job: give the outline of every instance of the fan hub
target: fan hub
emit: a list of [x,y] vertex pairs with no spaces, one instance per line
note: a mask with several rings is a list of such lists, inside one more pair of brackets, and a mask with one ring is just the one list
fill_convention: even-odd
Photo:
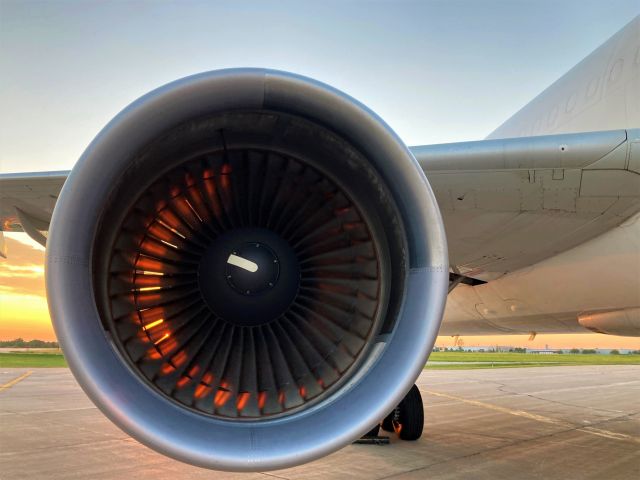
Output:
[[279,260],[276,254],[268,245],[258,242],[254,242],[241,245],[240,248],[234,249],[229,255],[227,260],[226,275],[227,281],[232,288],[242,295],[258,295],[269,289],[274,288],[278,280],[279,274]]
[[276,319],[287,310],[298,292],[300,277],[298,262],[295,254],[287,242],[269,229],[249,227],[231,230],[221,235],[214,240],[203,255],[198,268],[198,283],[203,297],[212,311],[225,320],[236,325],[253,326],[264,324]]

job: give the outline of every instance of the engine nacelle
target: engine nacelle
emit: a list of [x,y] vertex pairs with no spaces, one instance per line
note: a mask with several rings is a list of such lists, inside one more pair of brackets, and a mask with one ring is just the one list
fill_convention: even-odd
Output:
[[587,312],[581,313],[578,317],[578,322],[584,327],[594,332],[603,334],[640,337],[640,308],[627,308],[596,312]]
[[180,460],[213,469],[250,471],[276,469],[307,462],[341,448],[369,430],[400,402],[423,368],[438,331],[448,290],[447,243],[437,204],[424,175],[408,149],[380,118],[351,98],[323,84],[288,73],[255,69],[210,72],[182,79],[151,92],[127,107],[98,134],[71,172],[57,202],[48,239],[46,275],[49,305],[56,333],[74,375],[87,394],[114,423],[147,446]]

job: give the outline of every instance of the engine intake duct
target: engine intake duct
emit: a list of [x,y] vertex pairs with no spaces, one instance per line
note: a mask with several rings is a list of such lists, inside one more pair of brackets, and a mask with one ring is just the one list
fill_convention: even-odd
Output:
[[[302,119],[267,111],[230,113],[192,121],[158,138],[135,162],[129,177],[155,179],[149,186],[123,181],[110,203],[98,237],[106,240],[94,254],[96,265],[94,284],[101,299],[102,319],[127,361],[156,389],[186,407],[219,417],[262,417],[280,414],[322,398],[335,388],[361,358],[375,333],[379,333],[389,304],[392,272],[390,246],[398,251],[402,241],[397,231],[385,232],[380,214],[392,220],[391,199],[374,173],[351,147],[327,130]],[[339,179],[352,178],[365,170],[374,182],[345,183]],[[396,289],[402,290],[402,272],[398,268]]]

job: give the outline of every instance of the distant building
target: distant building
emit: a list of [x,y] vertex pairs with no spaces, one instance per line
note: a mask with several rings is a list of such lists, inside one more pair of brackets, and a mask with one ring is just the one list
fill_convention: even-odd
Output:
[[546,355],[563,353],[564,352],[560,349],[551,349],[547,348],[539,349],[530,349],[526,348],[526,353],[537,354]]
[[452,351],[475,352],[506,352],[513,351],[514,347],[512,346],[507,346],[492,345],[488,346],[435,346],[434,351]]

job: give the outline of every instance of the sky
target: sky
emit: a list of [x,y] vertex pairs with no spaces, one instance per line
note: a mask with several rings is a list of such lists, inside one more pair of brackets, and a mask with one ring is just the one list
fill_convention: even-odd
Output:
[[[304,1],[184,2],[152,1],[124,2],[20,1],[0,0],[0,169],[1,173],[70,169],[97,132],[125,106],[148,91],[173,80],[202,71],[233,67],[270,67],[310,76],[345,91],[377,112],[408,145],[427,144],[480,139],[484,137],[633,18],[640,13],[639,0],[487,1]],[[53,338],[44,296],[43,253],[21,233],[8,238],[9,261],[0,260],[0,338]],[[592,335],[551,340],[539,335],[533,346],[584,343]],[[610,346],[611,337],[602,341],[578,346],[623,347],[624,338]],[[483,344],[484,338],[465,341],[466,345]],[[514,344],[522,339],[502,338]]]

